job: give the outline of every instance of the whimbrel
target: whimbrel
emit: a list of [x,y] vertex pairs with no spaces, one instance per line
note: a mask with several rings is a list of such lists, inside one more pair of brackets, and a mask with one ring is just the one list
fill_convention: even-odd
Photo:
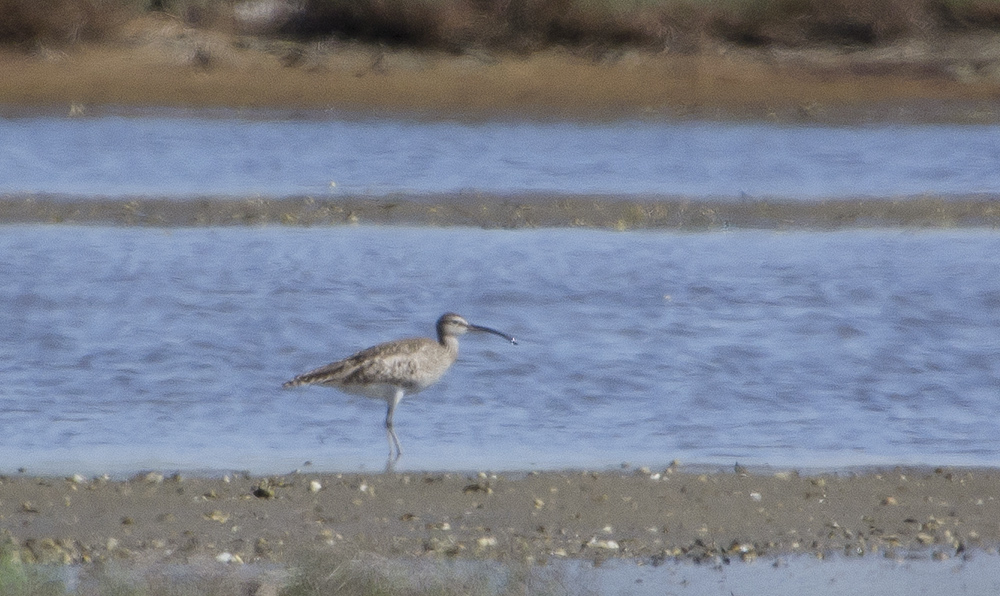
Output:
[[359,352],[349,357],[302,374],[283,384],[285,388],[311,384],[327,385],[348,393],[384,401],[388,404],[385,422],[390,462],[401,457],[401,448],[393,427],[393,417],[395,409],[404,396],[416,394],[439,380],[455,361],[458,353],[458,336],[470,331],[492,333],[516,344],[514,337],[491,328],[471,324],[462,317],[453,313],[446,313],[439,318],[436,325],[437,341],[426,337],[403,339],[382,343]]

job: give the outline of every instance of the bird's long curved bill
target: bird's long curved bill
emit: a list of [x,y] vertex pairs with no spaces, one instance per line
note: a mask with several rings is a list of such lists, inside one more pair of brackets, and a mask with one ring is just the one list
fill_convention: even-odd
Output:
[[504,333],[492,328],[470,324],[468,328],[473,331],[489,333],[500,336],[515,345],[517,345],[516,339],[512,336],[508,334]]

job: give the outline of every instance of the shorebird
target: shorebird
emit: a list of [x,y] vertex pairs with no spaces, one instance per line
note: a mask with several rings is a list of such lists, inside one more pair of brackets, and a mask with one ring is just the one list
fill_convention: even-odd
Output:
[[425,337],[403,339],[382,343],[366,349],[344,359],[302,374],[283,384],[285,388],[313,384],[325,385],[345,392],[387,402],[385,423],[390,461],[398,460],[401,455],[401,448],[393,427],[394,411],[404,396],[416,394],[439,380],[455,361],[458,354],[458,337],[470,331],[490,333],[504,338],[513,344],[517,343],[514,337],[491,328],[471,324],[462,317],[453,313],[446,313],[439,318],[436,325],[437,340]]

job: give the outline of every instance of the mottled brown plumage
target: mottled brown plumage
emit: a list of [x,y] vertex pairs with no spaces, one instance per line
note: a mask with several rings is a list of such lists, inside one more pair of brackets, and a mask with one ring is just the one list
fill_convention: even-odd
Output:
[[388,406],[385,423],[390,449],[389,456],[392,461],[395,448],[395,460],[401,455],[400,445],[393,428],[393,416],[395,408],[405,395],[417,393],[439,380],[455,361],[458,354],[458,336],[470,331],[485,332],[498,335],[516,344],[514,337],[490,328],[473,325],[457,314],[447,313],[437,321],[437,341],[429,338],[410,338],[378,344],[346,358],[300,375],[283,384],[285,388],[311,384],[318,384],[336,388],[342,391],[384,401]]

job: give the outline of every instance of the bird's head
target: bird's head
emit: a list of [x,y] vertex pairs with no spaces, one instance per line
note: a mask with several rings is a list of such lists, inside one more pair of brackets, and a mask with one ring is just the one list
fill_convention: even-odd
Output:
[[475,325],[470,323],[460,315],[453,313],[446,313],[440,317],[437,323],[437,332],[440,340],[448,336],[456,337],[470,331],[489,333],[500,336],[509,341],[513,344],[517,343],[514,337],[494,329],[487,327]]

